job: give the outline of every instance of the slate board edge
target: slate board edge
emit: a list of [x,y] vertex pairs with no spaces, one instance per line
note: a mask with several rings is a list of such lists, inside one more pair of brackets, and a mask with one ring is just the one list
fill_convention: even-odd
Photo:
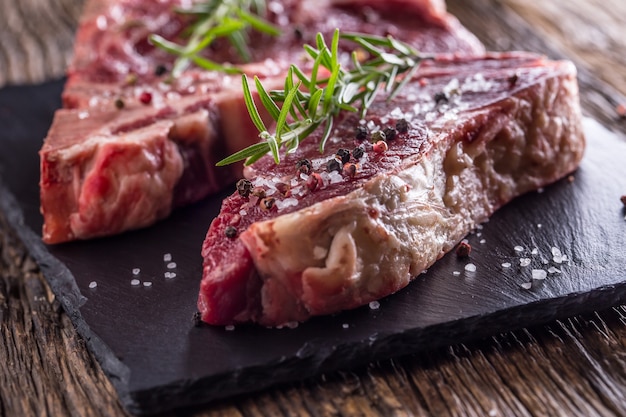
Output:
[[[72,274],[63,263],[50,254],[38,235],[24,223],[22,210],[12,193],[0,182],[0,208],[6,217],[10,226],[21,240],[39,265],[52,290],[70,318],[78,333],[84,340],[117,391],[121,402],[128,411],[138,415],[149,415],[204,404],[229,397],[261,390],[274,386],[307,378],[331,371],[353,369],[375,360],[382,360],[463,342],[468,342],[500,333],[571,317],[571,304],[579,304],[574,310],[579,314],[626,302],[626,283],[597,288],[591,291],[569,294],[562,297],[541,300],[505,310],[496,311],[421,329],[413,329],[397,334],[380,334],[376,339],[347,344],[337,344],[335,349],[328,351],[311,350],[311,355],[298,355],[260,366],[242,369],[230,374],[182,381],[143,391],[129,392],[130,369],[120,361],[100,338],[93,332],[80,313],[79,308],[84,299],[79,290]],[[529,321],[527,313],[548,305],[553,309],[544,315]],[[289,372],[292,361],[309,362],[305,370],[301,366],[297,376]],[[453,327],[454,338],[442,336]],[[490,326],[480,326],[486,319]],[[340,365],[349,362],[349,367]],[[347,361],[346,354],[352,355]]]
[[23,212],[13,193],[7,188],[0,177],[0,209],[5,217],[9,226],[21,241],[39,266],[47,282],[80,336],[84,341],[117,391],[121,402],[130,410],[130,405],[134,402],[130,398],[129,388],[130,374],[130,369],[119,360],[108,347],[104,341],[97,336],[83,318],[79,309],[84,300],[73,275],[65,265],[48,251],[41,239],[30,227],[25,224]]
[[[328,372],[354,370],[371,362],[400,357],[450,345],[472,342],[504,332],[509,332],[572,317],[572,305],[577,303],[576,314],[584,314],[626,302],[626,281],[620,284],[596,288],[591,291],[568,294],[562,297],[541,300],[505,310],[498,310],[486,315],[480,315],[423,328],[408,330],[402,333],[382,334],[373,342],[363,341],[340,345],[328,353],[317,351],[313,355],[303,357],[298,355],[260,366],[242,369],[237,372],[199,379],[193,382],[185,381],[143,391],[131,392],[132,401],[124,403],[128,410],[138,415],[151,415],[188,407],[192,407],[243,394],[256,392],[290,382],[306,380]],[[540,318],[528,321],[528,313],[549,305],[555,308]],[[300,365],[296,375],[290,365],[294,361],[311,361],[306,369]],[[454,338],[440,336],[447,332],[454,334]],[[481,326],[485,320],[489,320],[489,326]],[[341,367],[340,362],[350,363]]]

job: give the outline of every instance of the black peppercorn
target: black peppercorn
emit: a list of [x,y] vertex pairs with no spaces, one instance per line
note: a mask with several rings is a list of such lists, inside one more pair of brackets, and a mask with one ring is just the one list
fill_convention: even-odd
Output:
[[296,162],[296,170],[301,173],[308,175],[311,173],[312,169],[312,164],[310,160],[306,159],[302,159]]
[[407,133],[409,128],[409,124],[407,120],[405,119],[401,119],[396,122],[396,129],[398,133]]
[[367,139],[369,132],[366,126],[360,125],[358,125],[355,130],[355,136],[357,140],[362,140],[360,141]]
[[123,109],[125,107],[125,103],[122,98],[117,98],[114,102],[115,107],[119,110]]
[[448,103],[448,99],[447,95],[443,92],[439,92],[434,95],[434,99],[437,106],[438,105],[442,103]]
[[345,164],[350,161],[350,153],[348,150],[341,148],[337,151],[336,155],[341,161],[344,165]]
[[361,147],[357,147],[353,150],[352,154],[355,159],[358,160],[362,158],[364,154],[364,149]]
[[160,64],[156,66],[154,71],[155,75],[160,77],[160,76],[164,75],[167,71],[167,69],[164,64]]
[[232,226],[228,226],[225,230],[225,236],[229,238],[233,238],[237,236],[237,230],[236,228]]
[[391,141],[395,139],[396,137],[396,129],[392,127],[386,127],[383,131],[386,137],[386,138],[387,141]]
[[236,188],[239,194],[244,197],[248,197],[252,191],[253,187],[252,183],[249,180],[245,179],[241,179],[236,183]]
[[342,169],[342,165],[340,161],[335,158],[331,158],[327,163],[327,171],[329,172],[336,171],[341,172]]
[[297,40],[302,41],[304,38],[304,34],[302,28],[298,27],[295,27],[294,30],[294,35]]
[[195,327],[199,327],[203,325],[203,322],[201,318],[201,313],[197,311],[192,316],[192,322]]

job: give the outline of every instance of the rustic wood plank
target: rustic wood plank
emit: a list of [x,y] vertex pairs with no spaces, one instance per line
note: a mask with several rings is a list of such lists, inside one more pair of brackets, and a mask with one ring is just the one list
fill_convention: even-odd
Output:
[[71,56],[74,33],[84,0],[58,0],[52,1],[30,0],[0,0],[0,54],[0,87],[7,84],[16,84],[37,83],[63,76]]
[[[597,27],[603,27],[609,32],[623,33],[626,22],[626,14],[622,14],[613,20],[589,20],[580,22],[581,16],[573,11],[595,8],[604,12],[589,14],[588,19],[601,19],[612,12],[613,3],[619,3],[619,0],[604,3],[599,1],[575,0],[568,2],[561,2],[557,0],[543,0],[539,2],[525,2],[513,0],[473,0],[470,8],[466,0],[447,0],[448,8],[467,27],[480,38],[490,50],[527,50],[545,54],[554,59],[564,58],[572,60],[576,64],[579,71],[579,81],[581,92],[581,101],[586,114],[593,117],[612,130],[626,133],[626,118],[618,113],[617,108],[619,104],[626,104],[626,84],[620,80],[625,72],[626,40],[624,36],[611,38],[614,43],[613,49],[622,56],[617,60],[610,60],[606,54],[602,60],[596,58],[597,51],[592,54],[582,53],[586,45],[571,40],[592,36]],[[575,25],[561,24],[560,31],[556,29],[556,22],[567,22],[571,19],[579,23]],[[525,13],[521,16],[509,5],[514,4]],[[609,86],[599,76],[617,83]],[[608,77],[613,73],[619,73],[619,77]],[[552,18],[538,19],[548,14]],[[568,8],[563,8],[562,4],[568,4]],[[527,5],[522,9],[521,4]]]
[[[502,0],[503,3],[509,6],[525,20],[532,23],[538,37],[549,40],[565,55],[575,60],[579,65],[614,87],[623,94],[626,94],[626,57],[626,45],[624,41],[626,20],[626,2],[619,0],[549,1],[532,2],[519,0]],[[587,22],[603,22],[598,25],[591,25]]]
[[15,416],[47,415],[54,416],[68,415],[75,416],[118,415],[124,413],[118,401],[116,392],[78,336],[67,315],[63,312],[34,261],[26,253],[24,248],[12,233],[5,232],[9,228],[4,218],[0,218],[0,359],[0,415]]

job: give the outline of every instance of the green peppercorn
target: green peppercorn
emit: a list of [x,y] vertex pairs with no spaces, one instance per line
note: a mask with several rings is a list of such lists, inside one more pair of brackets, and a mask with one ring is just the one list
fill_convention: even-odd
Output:
[[375,132],[372,135],[372,142],[376,143],[380,141],[386,141],[387,138],[385,132],[380,130]]

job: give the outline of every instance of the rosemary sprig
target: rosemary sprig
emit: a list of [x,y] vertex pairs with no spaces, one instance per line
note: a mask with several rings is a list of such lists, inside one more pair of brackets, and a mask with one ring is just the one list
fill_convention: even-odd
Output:
[[[256,76],[254,81],[262,105],[275,122],[274,134],[270,134],[261,117],[252,97],[247,76],[242,76],[245,103],[252,120],[260,133],[261,142],[246,148],[218,162],[218,167],[244,160],[247,166],[270,152],[276,163],[280,162],[279,148],[285,146],[288,152],[294,152],[301,141],[323,125],[323,131],[319,146],[321,153],[331,133],[335,117],[342,111],[359,112],[361,118],[365,117],[367,111],[381,90],[388,94],[388,100],[392,100],[417,71],[421,61],[427,58],[409,45],[393,38],[353,33],[342,33],[336,29],[329,48],[321,34],[317,33],[316,46],[304,45],[305,50],[314,61],[310,76],[293,64],[289,69],[283,90],[267,92]],[[345,70],[339,61],[338,43],[340,39],[352,42],[369,54],[369,60],[361,63],[357,49],[352,54],[352,70]],[[322,73],[330,75],[319,78]]]
[[155,34],[150,35],[149,39],[152,44],[170,53],[178,56],[172,70],[172,77],[178,77],[192,62],[204,69],[229,73],[241,73],[237,67],[226,64],[221,64],[201,56],[201,52],[218,38],[226,37],[246,62],[250,61],[250,52],[248,48],[248,28],[277,37],[281,32],[277,27],[263,18],[266,10],[265,0],[209,0],[204,2],[198,3],[189,8],[176,9],[179,13],[191,16],[195,23],[188,28],[189,41],[183,46]]

